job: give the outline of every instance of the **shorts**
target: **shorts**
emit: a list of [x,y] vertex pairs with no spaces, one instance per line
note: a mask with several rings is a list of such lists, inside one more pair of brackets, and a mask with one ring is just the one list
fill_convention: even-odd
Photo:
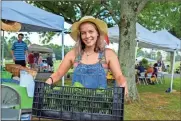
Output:
[[15,60],[15,64],[16,64],[26,67],[26,61],[24,60]]

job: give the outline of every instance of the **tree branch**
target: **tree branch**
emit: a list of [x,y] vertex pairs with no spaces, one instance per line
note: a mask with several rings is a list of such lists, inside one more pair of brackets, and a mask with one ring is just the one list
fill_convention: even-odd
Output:
[[141,11],[150,0],[140,0],[140,1],[137,8],[137,13],[138,15]]
[[98,17],[100,13],[104,12],[106,9],[107,8],[103,8],[103,9],[96,13],[95,18],[97,18]]
[[103,6],[107,9],[112,16],[113,20],[117,23],[119,23],[119,21],[116,17],[116,16],[111,7],[109,7],[108,3],[107,5],[105,1],[103,1],[101,2]]
[[42,4],[42,3],[37,1],[36,4],[37,4],[45,8],[51,12],[52,12],[56,14],[57,14],[54,10],[54,9],[49,8],[49,6],[44,5],[46,4]]
[[87,3],[86,8],[84,12],[84,16],[87,15],[88,12],[90,8],[90,4],[88,4]]
[[83,11],[80,5],[78,4],[80,3],[75,3],[76,6],[77,4],[77,6],[80,10],[80,15],[81,17],[83,13],[81,12]]

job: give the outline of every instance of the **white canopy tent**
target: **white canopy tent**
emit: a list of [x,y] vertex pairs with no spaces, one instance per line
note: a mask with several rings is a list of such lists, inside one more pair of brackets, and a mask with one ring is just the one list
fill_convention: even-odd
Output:
[[[170,42],[167,41],[166,43],[165,41],[160,39],[153,33],[147,29],[143,27],[143,26],[138,23],[136,23],[136,40],[138,40],[138,47],[148,48],[152,49],[153,48],[165,50],[170,50],[170,46],[169,48]],[[117,26],[115,26],[108,29],[108,35],[111,42],[113,42],[118,43],[119,39],[119,27]]]
[[[150,48],[152,49],[153,48],[167,51],[172,52],[174,52],[174,54],[172,66],[174,67],[175,60],[175,56],[176,50],[180,50],[181,48],[181,40],[180,40],[172,35],[167,31],[166,30],[160,31],[156,33],[153,33],[139,24],[140,23],[136,23],[136,38],[135,38],[137,41],[136,50],[137,50],[137,47]],[[108,35],[111,42],[115,42],[118,43],[119,41],[119,30],[118,26],[114,26],[114,27],[108,29]],[[174,72],[174,68],[172,68],[172,69],[171,85],[170,86],[172,92],[173,78]],[[136,54],[137,52],[136,51],[135,55],[136,58]]]
[[137,60],[137,62],[143,61],[141,60],[144,58],[147,60],[149,61],[147,62],[155,62],[157,61],[149,58],[146,58],[141,56],[140,56],[136,58]]
[[162,30],[155,33],[155,35],[161,39],[161,40],[166,41],[170,43],[169,47],[173,49],[171,50],[174,50],[172,64],[172,69],[171,82],[171,86],[170,87],[172,92],[173,82],[174,69],[175,61],[176,51],[181,51],[181,40],[177,38],[171,34],[166,30]]
[[28,48],[29,53],[30,52],[34,52],[47,53],[53,53],[53,49],[39,45],[35,44],[31,44]]
[[179,51],[181,51],[181,40],[177,38],[171,34],[166,30],[162,30],[155,33],[155,34],[159,39],[160,40],[164,41],[165,42],[169,43],[169,47],[173,49],[175,49]]

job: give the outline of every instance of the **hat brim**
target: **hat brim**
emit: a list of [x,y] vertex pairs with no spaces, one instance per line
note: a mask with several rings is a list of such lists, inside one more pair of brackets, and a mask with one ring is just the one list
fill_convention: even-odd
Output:
[[106,35],[108,33],[107,24],[103,21],[99,19],[89,18],[88,19],[82,20],[74,23],[71,28],[71,31],[70,36],[74,39],[72,40],[78,41],[79,27],[82,23],[86,22],[90,22],[94,23],[97,27],[100,33]]
[[1,30],[15,32],[17,32],[21,30],[21,24],[17,22],[6,23],[2,21],[1,22]]

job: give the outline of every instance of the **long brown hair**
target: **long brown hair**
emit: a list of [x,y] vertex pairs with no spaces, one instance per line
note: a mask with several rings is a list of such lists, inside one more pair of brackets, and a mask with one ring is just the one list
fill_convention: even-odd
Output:
[[[106,44],[104,40],[104,36],[106,36],[102,33],[104,32],[99,31],[99,30],[96,25],[97,24],[95,24],[92,22],[87,21],[80,24],[80,25],[84,23],[89,23],[93,25],[98,33],[98,38],[95,45],[94,52],[100,52],[104,51]],[[82,55],[83,52],[85,48],[85,45],[81,38],[80,32],[79,30],[78,35],[78,40],[76,44],[75,45],[76,55]],[[78,29],[80,30],[80,28]]]

